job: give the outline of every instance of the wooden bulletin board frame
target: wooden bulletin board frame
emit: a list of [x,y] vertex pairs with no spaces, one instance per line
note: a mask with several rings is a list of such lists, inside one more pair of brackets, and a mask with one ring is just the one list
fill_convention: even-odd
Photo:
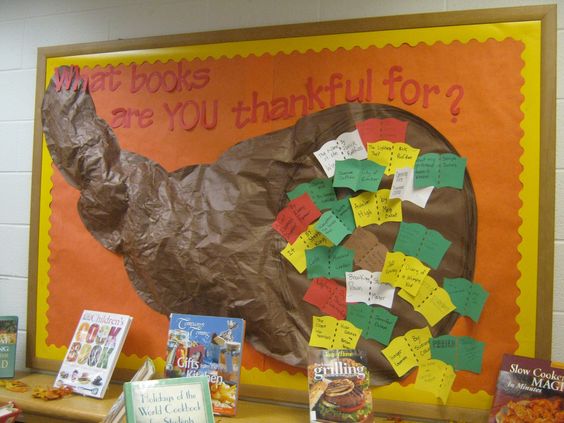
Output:
[[[54,58],[86,55],[132,53],[138,50],[163,49],[184,46],[204,47],[225,43],[252,42],[256,41],[357,33],[371,31],[406,31],[412,29],[424,29],[435,30],[441,26],[445,32],[470,25],[514,23],[531,21],[540,23],[540,90],[540,102],[531,109],[524,111],[534,116],[538,130],[538,186],[532,187],[538,202],[538,220],[534,222],[537,229],[534,234],[539,255],[527,258],[536,266],[536,301],[529,310],[535,314],[532,332],[534,339],[534,350],[528,353],[543,358],[550,358],[551,348],[554,227],[555,144],[556,42],[556,6],[533,6],[511,8],[360,19],[199,33],[41,48],[38,53],[33,166],[29,271],[27,365],[32,368],[57,371],[60,359],[46,358],[37,353],[38,332],[44,321],[43,310],[38,299],[44,288],[37,282],[48,272],[41,258],[42,250],[45,246],[45,227],[41,227],[45,206],[41,201],[41,184],[45,182],[46,169],[50,167],[42,136],[41,105],[46,80],[47,62]],[[457,406],[444,407],[435,405],[406,403],[376,400],[380,411],[398,412],[402,410],[410,414],[425,417],[463,418],[469,420],[484,414],[484,410],[466,410]],[[251,396],[279,400],[303,402],[306,398],[304,392],[286,391],[275,386],[246,385],[243,393]],[[125,378],[133,370],[123,369],[116,374],[120,378]]]

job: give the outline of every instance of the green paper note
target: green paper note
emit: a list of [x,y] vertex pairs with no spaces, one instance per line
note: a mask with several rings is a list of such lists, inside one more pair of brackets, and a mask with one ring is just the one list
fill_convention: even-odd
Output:
[[344,279],[346,272],[352,272],[354,256],[354,252],[346,248],[338,246],[334,247],[326,247],[320,246],[306,251],[306,258],[307,274],[309,279],[321,277],[334,278],[340,278]]
[[418,157],[415,164],[414,171],[414,188],[417,189],[432,186],[436,186],[438,177],[439,155],[435,153],[428,153]]
[[334,187],[347,187],[355,191],[362,190],[373,192],[377,191],[384,173],[385,167],[371,161],[363,160],[348,159],[336,162],[333,184]]
[[344,247],[337,246],[331,248],[330,265],[329,278],[336,278],[345,279],[346,276],[346,272],[351,272],[353,268],[354,252]]
[[481,285],[474,283],[463,278],[444,278],[444,288],[449,294],[453,303],[456,307],[456,311],[460,314],[469,317],[476,322],[479,320],[485,302],[489,294]]
[[438,188],[447,187],[462,189],[464,182],[464,178],[466,166],[466,158],[462,158],[452,153],[441,154],[433,153],[428,153],[417,158],[414,171],[414,188],[417,189],[430,186],[434,186]]
[[441,154],[441,160],[439,180],[437,187],[451,187],[459,189],[462,189],[464,182],[464,177],[467,160],[451,153]]
[[371,315],[369,306],[363,303],[352,303],[347,305],[347,313],[346,320],[354,324],[357,328],[364,329],[368,327],[370,320]]
[[336,200],[335,192],[333,189],[333,183],[332,179],[327,179],[319,178],[313,180],[310,182],[301,184],[287,194],[288,198],[292,200],[300,196],[304,193],[307,192],[310,197],[318,208],[322,210],[331,208]]
[[438,268],[446,252],[452,243],[444,238],[439,232],[432,230],[427,230],[427,236],[422,241],[421,248],[418,256],[420,260],[426,263],[434,269]]
[[393,330],[398,319],[398,317],[382,307],[377,307],[372,309],[372,318],[367,333],[366,337],[376,340],[384,345],[388,345],[390,341]]
[[457,370],[467,370],[478,374],[481,373],[483,354],[485,344],[470,337],[464,336],[460,337],[449,335],[445,335],[430,339],[431,353],[432,359],[437,359],[453,366]]
[[329,251],[330,247],[323,247],[322,246],[311,249],[305,251],[306,257],[307,276],[310,279],[326,276],[326,273],[328,273]]
[[343,240],[345,236],[350,234],[353,232],[347,228],[333,212],[329,210],[322,215],[314,227],[320,232],[334,244],[337,245]]
[[394,327],[398,319],[398,317],[382,307],[372,307],[363,303],[347,304],[347,320],[352,323],[357,327],[363,330],[362,336],[368,339],[373,339],[385,345],[389,344]]
[[456,368],[459,370],[467,370],[476,373],[481,373],[485,343],[474,339],[470,337],[465,336],[459,338],[459,351],[457,364]]
[[425,236],[427,232],[427,228],[421,224],[401,222],[399,231],[394,246],[394,251],[399,251],[404,253],[404,254],[416,257],[420,248],[421,241]]
[[435,269],[439,266],[446,252],[452,243],[445,239],[439,232],[429,229],[422,225],[417,223],[412,223],[402,222],[396,240],[394,247],[394,251],[400,251],[406,254],[417,258],[431,267]]
[[355,230],[356,226],[352,209],[348,196],[333,203],[331,210],[339,219],[351,233]]

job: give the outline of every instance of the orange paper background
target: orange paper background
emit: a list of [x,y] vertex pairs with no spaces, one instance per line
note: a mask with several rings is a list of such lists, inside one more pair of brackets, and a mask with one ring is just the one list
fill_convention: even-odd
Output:
[[[518,280],[520,208],[521,138],[521,101],[523,43],[510,39],[502,41],[437,43],[345,50],[255,56],[190,61],[187,68],[210,68],[210,82],[202,89],[172,93],[165,92],[132,94],[127,89],[131,65],[121,65],[119,79],[123,83],[117,91],[101,90],[93,93],[98,115],[109,121],[113,120],[111,111],[119,107],[154,110],[154,123],[146,128],[115,128],[121,148],[147,156],[171,171],[190,164],[213,162],[224,151],[239,141],[292,125],[299,116],[249,124],[243,128],[235,128],[233,108],[239,100],[249,104],[253,90],[263,100],[304,94],[306,81],[311,77],[315,86],[328,83],[331,74],[337,72],[351,82],[352,92],[358,90],[360,79],[366,80],[367,70],[372,74],[371,103],[385,103],[404,108],[430,123],[450,141],[462,156],[468,158],[468,169],[475,191],[478,214],[478,242],[474,280],[482,284],[490,293],[479,324],[461,316],[451,334],[471,336],[486,343],[482,374],[459,372],[453,389],[485,390],[492,395],[502,354],[516,350]],[[98,309],[134,315],[134,321],[123,351],[127,355],[163,357],[166,349],[168,318],[152,310],[137,296],[126,275],[121,258],[103,249],[85,229],[76,212],[77,192],[64,182],[60,174],[56,171],[53,177],[49,282],[47,344],[67,346],[77,320],[83,309]],[[220,107],[217,127],[211,130],[199,128],[189,132],[178,128],[170,132],[164,105],[187,101],[217,101]],[[420,87],[436,85],[441,93],[431,96],[426,106],[421,99],[413,104],[405,104],[399,97],[400,86],[407,80],[417,81]],[[253,351],[248,344],[244,354],[244,367],[251,368],[297,371]],[[391,66],[401,66],[403,81],[395,84],[395,98],[390,100],[388,87],[383,83]],[[456,116],[450,112],[456,97],[446,97],[446,90],[453,85],[463,86],[464,94],[459,103],[460,111]],[[144,63],[138,70],[146,73],[176,69],[177,63]],[[405,92],[408,97],[413,96],[415,83],[409,82]],[[336,104],[344,102],[343,88],[334,99]],[[307,112],[320,110],[319,105]]]

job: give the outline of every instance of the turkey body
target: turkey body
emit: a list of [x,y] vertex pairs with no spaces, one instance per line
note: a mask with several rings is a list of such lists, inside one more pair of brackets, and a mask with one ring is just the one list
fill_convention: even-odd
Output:
[[[241,317],[247,321],[246,339],[259,351],[291,365],[305,367],[313,316],[322,313],[302,299],[311,282],[280,255],[287,242],[270,226],[288,202],[287,193],[301,183],[327,177],[312,153],[342,133],[355,130],[355,122],[366,119],[392,117],[409,122],[406,143],[425,152],[456,152],[449,142],[426,122],[407,112],[387,105],[371,104],[343,104],[302,118],[294,126],[244,141],[230,148],[214,164],[189,166],[170,173],[149,158],[122,149],[108,123],[98,117],[90,93],[80,90],[56,90],[52,80],[43,99],[42,111],[44,132],[52,159],[68,183],[81,191],[78,210],[84,225],[104,247],[122,256],[129,278],[142,299],[160,314],[183,313]],[[470,178],[466,174],[464,190],[436,189],[424,209],[407,202],[402,203],[404,221],[421,223],[442,233],[452,244],[438,269],[432,270],[431,275],[440,283],[444,277],[463,277],[471,279],[473,274],[476,237],[475,204]],[[385,383],[397,377],[380,351],[383,345],[362,338],[358,347],[367,350],[373,383]],[[413,328],[426,326],[426,320],[397,295],[391,311],[399,317],[393,336],[398,336]],[[367,226],[391,250],[400,223]],[[458,316],[452,313],[432,328],[434,335],[448,332]],[[392,177],[384,177],[381,187],[390,187]],[[337,193],[339,198],[352,192],[341,188]]]

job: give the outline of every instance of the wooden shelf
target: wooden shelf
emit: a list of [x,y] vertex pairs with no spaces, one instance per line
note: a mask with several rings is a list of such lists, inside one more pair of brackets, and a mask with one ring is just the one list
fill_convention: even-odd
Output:
[[[122,391],[122,386],[118,384],[110,384],[103,400],[76,395],[72,395],[58,400],[49,401],[33,398],[30,391],[23,393],[12,392],[0,387],[0,403],[14,401],[23,412],[26,423],[39,422],[43,423],[60,422],[100,422],[106,415],[111,407]],[[236,421],[247,423],[261,423],[266,421],[274,423],[308,422],[308,411],[304,408],[239,400],[237,417],[216,417],[216,423],[222,422],[226,423]],[[18,374],[17,379],[23,381],[32,388],[39,386],[52,386],[54,381],[54,375],[39,373],[32,373],[28,374]]]
[[[101,422],[108,412],[122,391],[122,384],[110,384],[103,400],[76,395],[72,395],[58,400],[46,401],[31,397],[31,389],[24,393],[15,393],[0,387],[0,404],[12,400],[22,410],[26,423],[80,422],[84,423]],[[483,411],[461,408],[441,408],[398,401],[391,401],[375,400],[374,409],[378,415],[399,416],[391,420],[384,417],[375,417],[373,422],[420,422],[457,421],[471,423],[482,423],[487,421],[487,411]],[[247,423],[304,423],[309,422],[309,414],[305,404],[294,404],[294,402],[303,402],[302,396],[294,396],[288,395],[283,397],[292,402],[285,404],[244,400],[239,400],[236,417],[215,417],[215,423],[232,423],[236,422]],[[53,374],[37,373],[16,374],[17,379],[23,381],[31,388],[41,386],[52,386],[55,378]],[[255,398],[252,390],[246,393]],[[415,418],[405,416],[420,416]]]

